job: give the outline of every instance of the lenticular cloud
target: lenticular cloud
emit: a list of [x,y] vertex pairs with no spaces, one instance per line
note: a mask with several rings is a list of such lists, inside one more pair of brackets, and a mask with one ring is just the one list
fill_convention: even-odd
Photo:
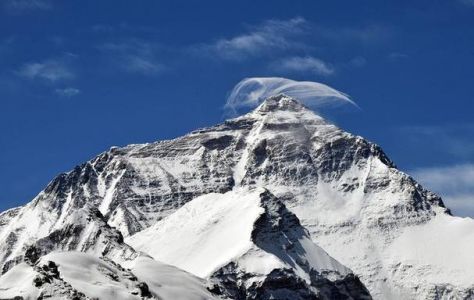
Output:
[[256,107],[267,98],[279,94],[284,94],[298,100],[307,106],[316,109],[329,106],[352,105],[358,107],[347,95],[328,86],[320,83],[308,81],[296,81],[284,78],[272,77],[256,77],[254,78],[247,78],[241,81],[235,86],[227,100],[225,108],[235,113],[240,109]]

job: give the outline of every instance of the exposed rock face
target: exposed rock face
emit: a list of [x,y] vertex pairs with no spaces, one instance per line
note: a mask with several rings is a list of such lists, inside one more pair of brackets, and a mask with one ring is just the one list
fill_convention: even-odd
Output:
[[[319,275],[315,274],[311,276],[311,283],[308,283],[300,277],[296,275],[294,271],[290,269],[275,269],[260,281],[254,281],[252,277],[238,271],[235,265],[231,264],[219,270],[214,276],[213,280],[218,283],[211,290],[216,294],[223,295],[232,299],[299,299],[303,300],[310,299],[372,299],[368,291],[356,276],[350,274],[343,278],[332,281],[328,279],[323,275]],[[253,281],[249,285],[249,281]]]
[[9,287],[8,281],[15,280],[18,282],[18,286],[23,285],[23,288],[18,288],[18,293],[15,295],[11,295],[11,299],[50,299],[67,300],[71,299],[78,300],[90,300],[91,298],[86,297],[84,294],[75,289],[67,282],[62,279],[57,265],[53,261],[49,261],[41,264],[22,263],[14,268],[11,273],[1,278],[0,282],[4,285],[0,293],[1,294],[6,287],[7,291]]
[[[474,292],[474,275],[468,271],[474,269],[474,263],[470,255],[474,249],[474,236],[460,233],[474,232],[474,222],[452,217],[440,198],[422,187],[409,176],[399,171],[379,147],[362,138],[345,132],[316,115],[293,99],[280,95],[268,99],[253,112],[216,126],[198,130],[177,139],[112,149],[56,178],[28,205],[0,214],[0,263],[5,271],[20,261],[29,245],[36,245],[42,255],[52,250],[79,250],[118,259],[133,258],[135,252],[120,240],[151,227],[157,222],[171,215],[184,205],[197,197],[211,193],[224,193],[235,189],[263,187],[280,199],[308,231],[313,241],[341,263],[353,270],[369,290],[373,297],[379,299],[448,299],[452,298],[471,299]],[[277,281],[284,270],[279,270],[269,280],[268,287]],[[410,253],[402,249],[411,249],[416,246],[420,251]],[[442,232],[438,241],[433,233]],[[428,251],[438,255],[423,255]]]
[[131,259],[137,256],[134,250],[124,243],[121,232],[110,226],[98,210],[88,205],[77,208],[71,208],[72,199],[70,196],[66,208],[61,209],[59,213],[53,212],[49,213],[47,203],[37,200],[24,207],[8,226],[9,231],[4,243],[0,247],[5,250],[0,253],[3,258],[3,274],[16,264],[25,260],[31,259],[31,255],[38,257],[57,250],[68,251],[72,250],[93,253],[99,256],[106,256],[116,259]]
[[[266,191],[260,195],[261,205],[265,210],[256,220],[251,235],[251,240],[257,248],[273,255],[288,265],[285,267],[275,268],[269,273],[264,276],[250,273],[240,266],[238,262],[231,262],[218,270],[211,277],[213,282],[217,282],[218,290],[232,299],[372,299],[367,289],[352,272],[335,261],[330,263],[335,265],[332,270],[326,266],[318,265],[318,260],[334,260],[314,244],[309,246],[305,240],[310,240],[309,233],[301,225],[297,217],[292,213],[273,195]],[[316,259],[307,257],[311,251],[322,251],[316,255]],[[257,264],[258,259],[254,259],[253,264]],[[301,276],[300,271],[305,272],[305,276]]]

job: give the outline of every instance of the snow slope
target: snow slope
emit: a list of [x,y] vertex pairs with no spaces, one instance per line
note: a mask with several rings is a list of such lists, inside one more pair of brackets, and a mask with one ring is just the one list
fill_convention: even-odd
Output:
[[[138,283],[133,274],[113,263],[85,253],[77,252],[61,252],[57,253],[52,253],[45,256],[41,259],[40,265],[50,261],[56,262],[62,279],[71,284],[72,287],[88,296],[106,300],[123,299],[140,299],[137,287]],[[132,295],[131,292],[136,292],[138,295]]]
[[0,278],[0,299],[12,299],[16,297],[22,297],[25,299],[37,299],[40,293],[40,290],[34,286],[33,281],[37,274],[32,267],[25,263],[21,263],[2,276]]
[[131,265],[127,265],[140,281],[146,282],[150,289],[151,293],[159,299],[182,300],[209,300],[220,299],[220,297],[212,294],[207,290],[208,282],[200,278],[194,276],[189,273],[170,265],[164,264],[148,257],[141,256],[135,259]]
[[[40,295],[45,298],[62,299],[72,299],[74,295],[78,299],[98,299],[111,300],[134,299],[162,299],[177,300],[182,299],[205,300],[220,299],[207,291],[205,281],[174,267],[157,262],[149,257],[141,256],[134,260],[129,262],[128,270],[107,259],[101,259],[90,254],[78,252],[54,252],[45,256],[34,266],[22,263],[14,267],[0,278],[0,298],[3,299],[21,296],[25,299],[37,299]],[[45,271],[52,267],[58,272],[50,272],[45,276]],[[57,275],[48,276],[52,273]]]
[[455,299],[469,299],[474,297],[472,293],[474,286],[473,280],[474,276],[474,261],[473,257],[474,249],[474,220],[470,218],[453,217],[445,215],[438,215],[423,225],[407,227],[394,241],[392,246],[384,252],[388,264],[392,265],[399,282],[405,282],[413,288],[420,286],[442,286],[435,291],[431,287],[418,292],[425,298],[448,297]]
[[[263,282],[273,272],[280,270],[290,271],[317,291],[315,274],[327,274],[330,279],[344,281],[352,272],[332,258],[323,250],[312,242],[307,231],[301,227],[296,217],[287,210],[281,202],[263,188],[248,190],[244,188],[221,194],[214,193],[201,196],[188,203],[171,215],[149,228],[126,239],[126,242],[136,249],[151,255],[156,259],[183,269],[203,278],[212,278],[218,282],[220,273],[231,265],[237,268],[231,272],[235,275],[244,274],[248,277],[246,285]],[[350,297],[359,298],[368,297],[368,293],[364,294],[365,288],[361,284],[358,289],[346,291]],[[296,298],[297,292],[292,296]],[[327,286],[332,285],[328,281]],[[320,295],[319,291],[314,295]]]

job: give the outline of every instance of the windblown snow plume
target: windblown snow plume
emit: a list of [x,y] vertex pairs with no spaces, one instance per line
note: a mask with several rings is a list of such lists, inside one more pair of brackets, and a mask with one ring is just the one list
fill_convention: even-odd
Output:
[[296,81],[284,78],[274,77],[255,77],[243,79],[235,86],[227,100],[225,108],[236,114],[239,109],[256,107],[267,98],[279,94],[285,94],[302,102],[307,106],[316,109],[329,106],[337,106],[349,104],[357,107],[356,103],[351,100],[349,96],[330,87],[320,83],[308,81]]

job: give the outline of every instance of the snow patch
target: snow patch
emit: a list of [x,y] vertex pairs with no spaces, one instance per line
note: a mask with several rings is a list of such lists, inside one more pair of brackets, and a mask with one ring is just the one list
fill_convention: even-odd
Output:
[[21,263],[2,276],[0,278],[0,299],[13,299],[16,297],[22,297],[25,299],[37,299],[39,295],[40,290],[33,286],[33,280],[37,274],[33,268],[25,263]]
[[124,174],[126,170],[122,170],[111,182],[109,187],[106,189],[104,194],[103,199],[99,207],[99,211],[104,215],[108,212],[109,207],[113,199],[113,194],[114,196],[116,186],[119,181]]
[[473,287],[474,269],[474,261],[473,257],[474,249],[474,220],[470,218],[453,217],[446,215],[439,215],[423,225],[407,227],[404,231],[393,243],[392,247],[388,248],[386,254],[388,260],[391,265],[401,264],[396,268],[401,272],[405,272],[402,276],[410,276],[410,282],[416,281],[433,283],[438,284],[447,284],[454,281],[457,285],[467,288]]
[[178,267],[203,278],[210,275],[218,268],[247,252],[252,246],[250,238],[254,222],[263,211],[257,200],[262,190],[257,190],[251,193],[239,192],[231,192],[224,194],[213,193],[201,196],[188,203],[173,214],[149,228],[126,239],[126,243],[130,244],[136,249],[147,253],[156,259]]

